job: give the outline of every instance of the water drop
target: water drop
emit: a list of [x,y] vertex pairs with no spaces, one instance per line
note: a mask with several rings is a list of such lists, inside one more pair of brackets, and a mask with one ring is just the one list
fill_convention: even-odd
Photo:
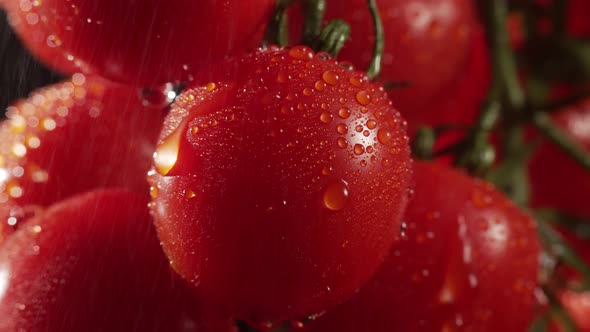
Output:
[[325,83],[321,81],[318,80],[314,85],[315,89],[319,91],[324,91],[326,87]]
[[335,85],[338,83],[339,77],[335,72],[331,71],[325,71],[322,76],[322,79],[327,83],[331,85]]
[[346,148],[348,145],[348,144],[345,138],[340,137],[340,138],[337,139],[337,143],[338,147],[342,148]]
[[178,128],[165,138],[159,143],[153,156],[155,167],[159,174],[166,176],[175,165],[177,160],[180,146],[180,141],[182,137],[186,125],[185,123],[181,123]]
[[341,123],[337,125],[336,129],[338,133],[343,135],[347,133],[348,131],[348,126],[343,123]]
[[333,119],[333,115],[329,112],[323,112],[320,116],[320,121],[326,124],[331,123]]
[[346,205],[349,198],[349,194],[348,187],[347,183],[342,180],[337,180],[333,181],[330,181],[326,187],[323,194],[323,200],[324,206],[328,209],[333,211],[337,211],[343,209]]
[[350,115],[351,113],[350,109],[343,107],[344,108],[340,108],[338,112],[338,116],[343,119],[347,119]]
[[289,50],[288,54],[292,57],[296,59],[303,60],[309,60],[313,58],[313,51],[309,47],[303,46],[296,46]]
[[383,129],[379,129],[378,134],[378,138],[379,142],[383,144],[387,144],[391,141],[392,135],[391,131],[385,128],[381,128]]
[[368,105],[371,101],[371,98],[368,92],[364,90],[360,90],[356,95],[356,99],[359,103],[360,104],[364,106]]
[[365,151],[365,149],[363,145],[361,144],[355,144],[353,150],[356,155],[362,155]]

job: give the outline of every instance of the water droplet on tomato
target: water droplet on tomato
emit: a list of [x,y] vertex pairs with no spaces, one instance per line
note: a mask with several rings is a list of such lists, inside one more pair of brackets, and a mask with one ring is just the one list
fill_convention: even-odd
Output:
[[392,134],[390,130],[386,128],[381,128],[383,129],[379,129],[378,132],[377,136],[380,143],[384,144],[388,144],[391,140],[392,136]]
[[368,92],[364,90],[360,90],[356,95],[356,99],[361,105],[365,106],[369,104],[371,100],[371,98]]
[[326,124],[331,123],[333,119],[333,115],[329,112],[323,112],[320,116],[320,121]]
[[347,119],[350,115],[351,113],[350,109],[343,107],[344,108],[340,108],[338,112],[338,116],[343,119]]
[[309,60],[313,58],[313,50],[306,46],[296,46],[292,48],[288,51],[289,56],[290,56],[296,59],[303,60]]
[[343,135],[347,133],[348,131],[348,127],[343,123],[341,123],[337,125],[336,129],[338,133]]
[[361,144],[355,144],[353,150],[356,155],[362,155],[365,151],[365,149],[363,145]]
[[159,191],[157,186],[150,186],[150,196],[152,199],[156,199],[158,196],[158,191]]
[[338,147],[342,148],[346,148],[348,145],[348,144],[345,138],[340,137],[340,138],[337,139],[337,143]]
[[339,77],[335,72],[331,71],[325,71],[322,76],[322,79],[327,83],[331,85],[335,85],[338,83]]
[[324,91],[326,87],[325,83],[323,81],[319,81],[318,79],[314,85],[315,89],[319,91]]
[[328,209],[333,211],[337,211],[343,209],[346,205],[348,201],[349,197],[349,192],[347,183],[342,180],[333,180],[328,183],[323,193],[323,200],[324,206]]
[[182,137],[186,125],[183,123],[181,123],[178,128],[165,138],[159,143],[153,156],[154,162],[155,167],[159,174],[166,176],[175,165],[177,160],[180,146],[180,141]]

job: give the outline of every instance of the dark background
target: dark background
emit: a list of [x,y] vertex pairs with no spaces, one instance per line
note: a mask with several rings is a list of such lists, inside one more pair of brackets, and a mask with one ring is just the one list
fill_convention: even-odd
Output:
[[17,37],[13,32],[8,23],[6,15],[3,11],[0,11],[0,116],[3,116],[6,108],[17,99],[25,97],[34,89],[61,80],[62,76],[48,69],[34,59],[22,45]]

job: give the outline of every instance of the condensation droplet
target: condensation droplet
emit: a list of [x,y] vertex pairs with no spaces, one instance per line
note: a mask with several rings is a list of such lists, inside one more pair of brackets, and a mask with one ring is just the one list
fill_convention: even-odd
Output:
[[343,135],[347,133],[348,131],[348,127],[343,123],[341,123],[337,125],[336,129],[338,133]]
[[347,119],[350,115],[351,113],[350,109],[343,107],[344,108],[340,108],[338,112],[338,116],[343,119]]
[[387,144],[391,141],[392,135],[391,131],[385,128],[383,128],[378,130],[378,138],[379,142],[383,144]]
[[328,209],[333,211],[337,211],[343,209],[346,205],[348,201],[349,197],[349,192],[347,183],[342,180],[338,180],[334,181],[330,181],[326,187],[323,194],[323,200],[324,206]]
[[322,76],[322,79],[327,83],[331,85],[335,85],[338,83],[339,77],[335,72],[331,71],[325,71]]
[[333,115],[329,112],[323,112],[320,116],[320,121],[326,124],[331,123],[333,119]]
[[155,168],[162,175],[167,175],[176,163],[178,156],[180,145],[180,141],[186,125],[182,122],[177,129],[159,143],[153,156]]
[[353,150],[356,155],[362,155],[365,151],[365,149],[363,145],[361,144],[355,144]]
[[364,90],[360,90],[356,95],[356,99],[361,105],[365,106],[369,104],[371,100],[371,98],[368,92]]

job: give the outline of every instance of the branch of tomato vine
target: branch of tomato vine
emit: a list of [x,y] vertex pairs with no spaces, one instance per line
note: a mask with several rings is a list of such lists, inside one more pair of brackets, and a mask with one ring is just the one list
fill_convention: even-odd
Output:
[[590,154],[587,153],[584,148],[572,140],[558,127],[553,123],[547,114],[539,112],[533,118],[533,123],[540,133],[561,149],[588,171],[590,172]]
[[271,45],[272,44],[280,46],[284,46],[289,43],[288,20],[286,13],[289,8],[297,1],[295,0],[277,0],[275,7],[270,20],[266,28],[263,46]]
[[373,21],[373,25],[375,36],[375,42],[373,51],[373,55],[369,66],[367,71],[368,77],[372,80],[376,79],[380,75],[382,59],[384,51],[384,33],[383,26],[377,5],[375,0],[367,0],[368,4],[372,17]]
[[336,19],[329,22],[321,31],[314,46],[314,50],[319,51],[326,52],[330,54],[334,57],[336,57],[344,45],[347,40],[350,34],[350,26],[344,21]]
[[315,40],[322,30],[323,19],[326,8],[326,0],[305,0],[301,2],[302,10],[304,17],[304,21],[302,37],[301,44],[309,45],[315,42]]

